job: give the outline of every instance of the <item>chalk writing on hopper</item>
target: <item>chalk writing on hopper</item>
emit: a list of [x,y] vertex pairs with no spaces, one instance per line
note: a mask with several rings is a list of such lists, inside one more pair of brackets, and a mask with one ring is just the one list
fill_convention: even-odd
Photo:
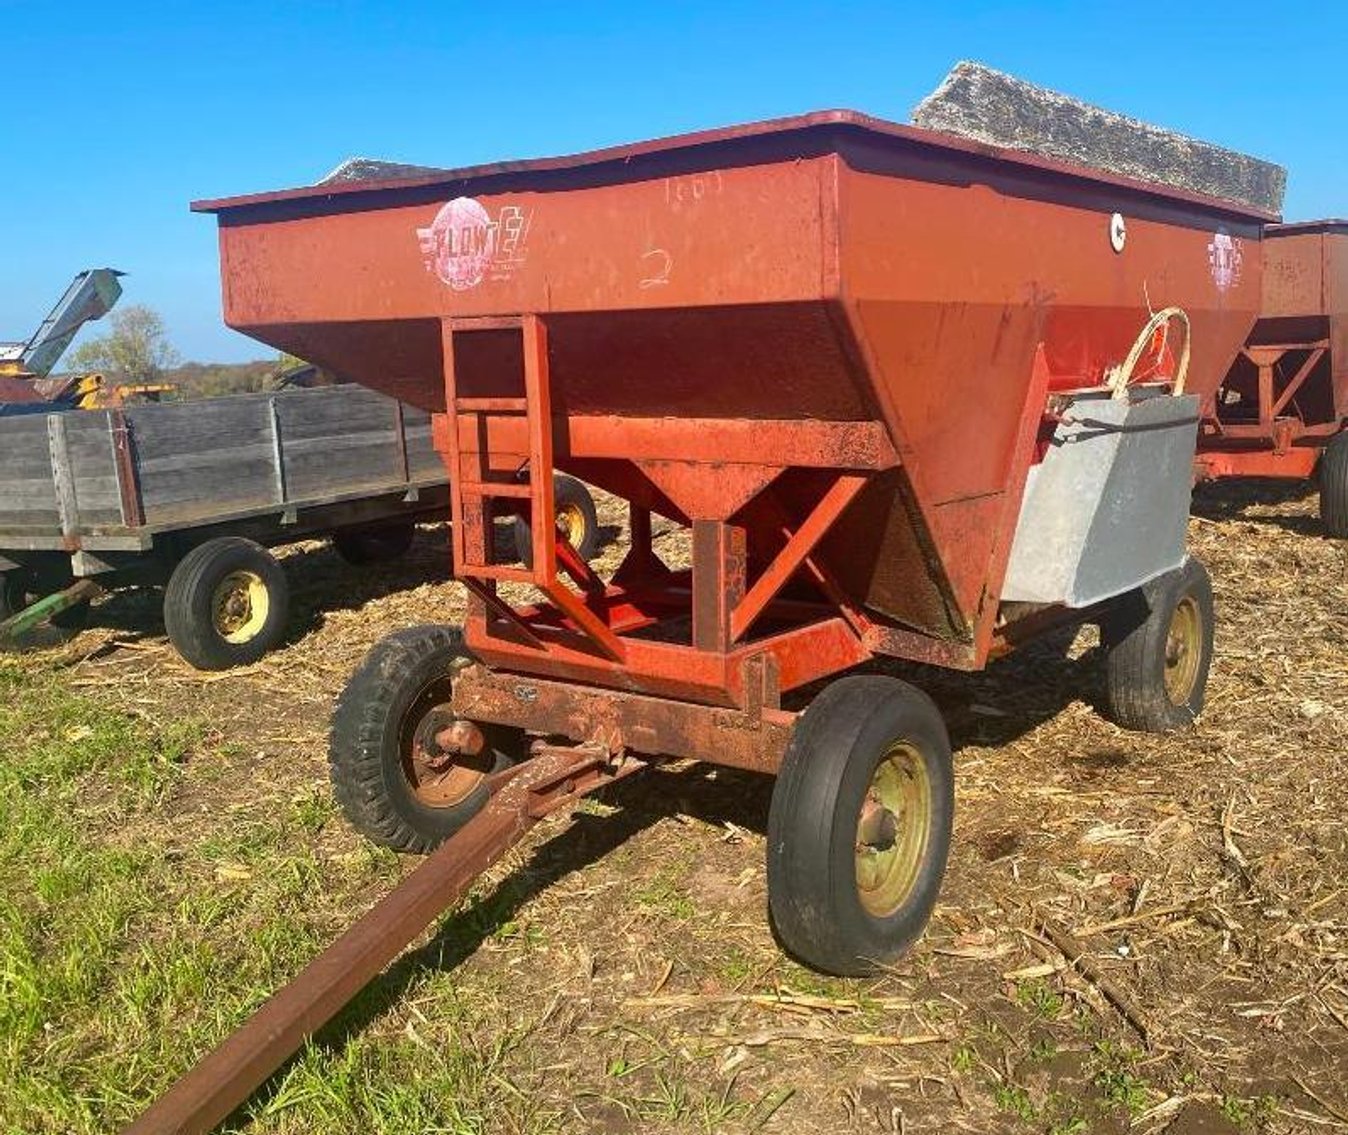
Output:
[[415,230],[426,268],[455,291],[470,290],[486,280],[507,281],[524,261],[532,211],[513,205],[501,205],[494,219],[485,206],[475,198],[459,197],[448,202],[439,209],[430,226]]

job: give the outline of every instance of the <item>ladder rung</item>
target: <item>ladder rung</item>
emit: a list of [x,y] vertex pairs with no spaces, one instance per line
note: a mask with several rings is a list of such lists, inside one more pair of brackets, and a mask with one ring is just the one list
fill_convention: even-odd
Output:
[[461,481],[457,486],[460,493],[465,496],[532,499],[532,487],[528,484],[497,482],[483,482]]
[[505,582],[534,583],[534,574],[528,569],[503,565],[481,565],[461,564],[458,569],[460,573],[474,578]]
[[466,397],[455,399],[455,407],[458,411],[477,413],[509,413],[526,414],[528,410],[528,399],[509,397]]

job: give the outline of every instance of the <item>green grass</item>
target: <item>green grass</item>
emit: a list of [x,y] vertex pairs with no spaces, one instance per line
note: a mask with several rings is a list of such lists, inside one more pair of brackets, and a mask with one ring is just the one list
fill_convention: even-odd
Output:
[[1131,1049],[1105,1040],[1094,1045],[1093,1060],[1096,1069],[1093,1082],[1107,1103],[1125,1110],[1131,1115],[1136,1116],[1146,1109],[1149,1103],[1150,1085],[1133,1071],[1139,1054]]
[[[118,1129],[306,963],[350,917],[349,895],[388,881],[396,857],[370,849],[335,862],[319,853],[319,839],[336,813],[325,788],[306,792],[279,807],[260,799],[214,817],[208,809],[220,784],[221,754],[197,722],[155,722],[71,691],[62,672],[25,659],[0,659],[0,908],[0,1131],[80,1133]],[[480,1040],[467,1035],[477,1024],[468,1008],[457,1014],[438,1011],[435,1038],[370,1037],[362,1025],[383,1007],[371,990],[351,1009],[356,1026],[308,1049],[248,1105],[247,1131],[487,1132],[508,1115],[513,1131],[547,1131],[555,1120],[501,1071],[519,1036],[507,1026]],[[446,976],[433,972],[412,982],[452,1005]],[[497,914],[489,906],[477,914],[486,929]],[[493,929],[511,937],[525,932],[507,923]]]
[[968,1043],[962,1043],[955,1048],[950,1059],[950,1065],[952,1070],[958,1073],[968,1073],[973,1071],[977,1064],[978,1058],[976,1049]]
[[1026,1089],[1014,1083],[1001,1083],[994,1088],[994,1099],[999,1109],[1028,1122],[1036,1118],[1037,1112]]
[[697,912],[696,906],[683,888],[668,875],[661,875],[638,889],[634,896],[640,907],[666,918],[677,921],[685,921],[692,918]]
[[1229,1096],[1222,1097],[1220,1109],[1224,1117],[1237,1127],[1244,1129],[1269,1122],[1277,1112],[1278,1101],[1275,1096],[1265,1095],[1251,1099]]
[[1060,1014],[1064,1004],[1061,996],[1041,980],[1020,981],[1016,987],[1015,1000],[1020,1007],[1046,1020],[1052,1020]]

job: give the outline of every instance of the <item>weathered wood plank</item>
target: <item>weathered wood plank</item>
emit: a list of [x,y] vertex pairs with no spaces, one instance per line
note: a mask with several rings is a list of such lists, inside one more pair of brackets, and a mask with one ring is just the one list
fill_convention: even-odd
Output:
[[223,449],[241,445],[253,444],[269,439],[267,396],[243,396],[204,400],[197,402],[136,406],[127,410],[126,415],[136,441],[138,452],[143,459],[194,451]]
[[[133,441],[135,476],[143,502],[143,533],[259,515],[277,507],[276,445],[272,430],[273,403],[288,506],[310,508],[401,492],[408,479],[423,486],[444,479],[443,464],[431,445],[430,414],[404,406],[407,468],[403,468],[397,446],[397,404],[386,396],[355,386],[131,407],[123,413]],[[53,468],[47,415],[0,421],[0,549],[22,534],[31,541],[34,531],[59,532],[61,510]],[[64,414],[63,432],[73,510],[82,531],[124,529],[116,456],[107,411]]]
[[66,414],[58,413],[46,416],[51,465],[62,534],[68,537],[77,535],[79,531],[79,511],[66,437]]
[[336,397],[318,399],[311,397],[322,391],[307,391],[277,396],[276,402],[286,440],[334,437],[374,430],[392,430],[394,425],[395,403],[383,395],[358,387],[336,387],[327,391]]
[[101,524],[120,519],[120,505],[115,461],[109,429],[109,416],[105,411],[65,415],[65,429],[79,510],[84,524]]
[[224,512],[246,505],[275,503],[270,462],[251,461],[232,464],[218,463],[210,466],[164,471],[142,477],[142,502],[147,522],[153,523],[164,515],[164,509],[184,501],[193,501],[204,515],[213,509]]

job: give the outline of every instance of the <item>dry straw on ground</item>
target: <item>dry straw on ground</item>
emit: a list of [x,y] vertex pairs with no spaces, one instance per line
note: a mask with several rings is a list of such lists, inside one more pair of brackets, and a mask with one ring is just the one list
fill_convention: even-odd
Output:
[[[1191,538],[1213,573],[1221,624],[1207,710],[1193,733],[1162,737],[1123,733],[1093,711],[1099,681],[1088,632],[1067,653],[1046,642],[972,677],[892,663],[883,666],[928,688],[949,719],[959,770],[956,847],[942,904],[923,943],[889,975],[869,983],[822,980],[780,955],[765,924],[762,837],[770,782],[688,765],[650,773],[569,817],[554,818],[487,878],[477,912],[450,917],[415,959],[383,980],[381,997],[316,1058],[337,1065],[353,1036],[391,1051],[410,1037],[438,1049],[452,1041],[479,1055],[510,1034],[492,1073],[510,1085],[492,1129],[864,1131],[1317,1131],[1348,1130],[1348,583],[1345,545],[1321,538],[1305,493],[1229,486],[1198,490]],[[455,620],[463,597],[446,572],[442,531],[425,530],[408,560],[383,573],[347,568],[323,545],[302,546],[286,559],[298,606],[293,641],[253,668],[217,676],[194,673],[163,644],[151,596],[119,596],[98,611],[97,625],[65,648],[66,679],[86,694],[160,724],[185,715],[210,722],[211,754],[195,754],[173,795],[120,838],[185,843],[325,788],[325,732],[334,694],[380,634],[418,622]],[[374,899],[379,887],[343,888],[339,877],[311,896],[333,934]],[[312,836],[315,853],[336,864],[361,854],[359,840],[337,819]],[[257,1130],[305,1130],[303,1103],[258,1120]],[[605,501],[606,569],[620,558],[619,512]],[[669,532],[660,542],[676,560],[683,537]],[[436,965],[464,959],[446,976]]]

